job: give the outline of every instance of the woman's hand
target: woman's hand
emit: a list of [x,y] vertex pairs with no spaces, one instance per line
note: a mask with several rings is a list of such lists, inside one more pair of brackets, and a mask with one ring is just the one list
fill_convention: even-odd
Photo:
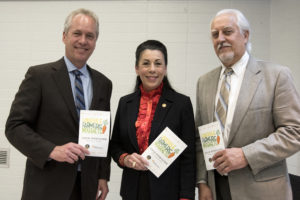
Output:
[[199,185],[198,183],[198,199],[201,200],[213,200],[213,197],[212,192],[208,185],[204,183],[200,183]]
[[129,168],[132,168],[136,170],[140,170],[144,171],[148,170],[146,166],[148,166],[148,162],[145,158],[140,155],[136,153],[132,153],[134,154],[128,154],[124,159],[124,165]]

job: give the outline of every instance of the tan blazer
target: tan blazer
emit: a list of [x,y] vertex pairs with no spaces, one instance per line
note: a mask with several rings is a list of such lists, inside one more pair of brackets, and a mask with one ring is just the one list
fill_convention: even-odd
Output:
[[[231,194],[233,200],[261,200],[271,199],[274,200],[281,200],[292,199],[291,189],[287,172],[286,159],[300,149],[300,98],[293,83],[291,73],[288,68],[271,63],[256,60],[250,56],[241,87],[229,136],[228,147],[241,147],[249,164],[247,167],[230,172],[228,176]],[[219,67],[199,78],[197,86],[197,90],[196,127],[213,122],[214,118],[215,99],[221,68]],[[201,180],[206,180],[211,188],[215,199],[215,190],[214,175],[213,171],[206,171],[202,150],[198,134],[197,135],[197,182]]]

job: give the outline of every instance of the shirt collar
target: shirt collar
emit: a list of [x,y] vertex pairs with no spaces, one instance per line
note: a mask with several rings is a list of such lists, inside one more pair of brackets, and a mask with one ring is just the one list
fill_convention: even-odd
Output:
[[[231,69],[232,68],[234,72],[233,74],[237,75],[235,76],[240,76],[242,74],[244,67],[245,69],[249,59],[249,55],[247,51],[246,50],[243,56],[242,56],[240,60],[233,65],[232,65]],[[222,68],[220,76],[220,80],[221,79],[224,72],[226,68],[222,63]]]
[[64,59],[69,73],[70,73],[75,70],[79,70],[83,75],[84,76],[88,77],[88,71],[86,63],[81,69],[79,69],[75,66],[74,66],[70,60],[65,56],[64,55]]

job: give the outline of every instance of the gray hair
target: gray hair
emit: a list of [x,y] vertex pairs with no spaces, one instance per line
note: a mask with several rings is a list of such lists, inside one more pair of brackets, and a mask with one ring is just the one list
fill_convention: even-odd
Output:
[[89,10],[82,8],[75,10],[70,13],[67,17],[64,24],[64,32],[67,33],[68,33],[69,29],[70,29],[72,20],[76,15],[81,14],[91,17],[95,22],[96,26],[96,38],[98,38],[99,32],[99,21],[97,15],[93,12]]
[[[250,35],[250,25],[248,21],[242,12],[236,9],[223,9],[218,12],[214,18],[215,18],[220,15],[225,14],[232,14],[236,16],[237,20],[237,26],[239,27],[241,34],[245,34],[243,33],[248,32],[249,34],[248,43],[247,41],[246,48],[249,54],[251,52],[251,48]],[[212,24],[212,21],[211,22]]]

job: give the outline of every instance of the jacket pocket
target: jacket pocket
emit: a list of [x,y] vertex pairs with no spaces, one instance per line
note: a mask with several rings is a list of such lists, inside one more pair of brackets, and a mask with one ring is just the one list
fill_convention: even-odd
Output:
[[255,182],[256,181],[261,182],[265,181],[269,181],[277,178],[286,176],[287,174],[287,168],[285,160],[283,160],[261,171],[258,174],[254,175]]

